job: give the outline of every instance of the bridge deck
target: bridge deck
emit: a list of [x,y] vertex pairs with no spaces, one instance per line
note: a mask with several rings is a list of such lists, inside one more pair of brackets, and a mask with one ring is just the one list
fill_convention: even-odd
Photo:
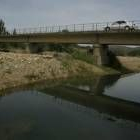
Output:
[[84,32],[66,32],[48,33],[34,33],[22,34],[10,35],[6,35],[0,36],[0,42],[18,42],[39,43],[70,43],[87,44],[94,44],[98,43],[101,44],[120,45],[140,45],[140,32],[106,32],[102,31],[98,32],[92,31]]

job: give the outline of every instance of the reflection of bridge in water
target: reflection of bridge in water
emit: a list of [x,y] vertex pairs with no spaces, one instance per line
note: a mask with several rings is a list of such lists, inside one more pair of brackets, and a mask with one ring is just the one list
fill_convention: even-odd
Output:
[[[129,101],[123,100],[124,99],[119,99],[105,95],[104,94],[105,89],[111,86],[116,83],[116,81],[121,77],[119,76],[114,76],[110,77],[95,77],[94,79],[90,80],[83,80],[78,79],[79,82],[71,80],[64,82],[66,84],[57,85],[52,87],[48,87],[48,84],[37,84],[36,86],[32,87],[28,87],[24,89],[23,88],[23,92],[25,90],[31,89],[30,90],[33,94],[40,93],[45,93],[49,95],[53,96],[53,100],[59,104],[63,104],[67,106],[68,107],[77,109],[77,111],[83,109],[81,108],[85,108],[85,110],[92,109],[99,113],[100,114],[107,114],[110,116],[114,116],[118,118],[139,122],[140,122],[140,104]],[[17,91],[13,89],[13,91],[8,91],[7,93],[3,93],[2,97],[0,98],[3,98],[3,96],[7,96],[14,92],[18,94],[18,91],[22,91],[19,88]],[[42,92],[37,92],[37,91],[41,91]]]
[[[47,88],[41,91],[48,94],[54,96],[57,101],[58,99],[61,103],[64,100],[87,107],[88,108],[92,108],[98,111],[99,112],[107,114],[114,116],[118,118],[135,121],[140,122],[140,104],[129,101],[108,96],[103,94],[105,89],[106,88],[114,84],[118,80],[119,76],[116,76],[111,78],[103,77],[97,77],[87,85],[88,84],[85,85],[80,85],[74,86],[69,83],[62,86],[60,86],[52,88]],[[82,87],[82,86],[83,86],[83,90]]]

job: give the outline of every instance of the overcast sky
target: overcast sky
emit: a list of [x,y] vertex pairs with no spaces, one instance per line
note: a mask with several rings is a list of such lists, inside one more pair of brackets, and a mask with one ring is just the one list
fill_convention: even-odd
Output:
[[50,25],[72,24],[73,23],[88,23],[95,22],[108,21],[123,20],[121,19],[130,20],[139,20],[140,6],[140,0],[0,0],[0,18],[1,18],[6,22],[6,26],[9,28],[30,27],[34,27]]

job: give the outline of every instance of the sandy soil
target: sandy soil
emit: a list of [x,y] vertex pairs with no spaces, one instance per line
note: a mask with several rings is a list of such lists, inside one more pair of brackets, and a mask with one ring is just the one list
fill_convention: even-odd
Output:
[[127,57],[117,56],[119,57],[117,57],[120,62],[121,63],[123,67],[127,68],[127,69],[132,71],[133,72],[140,72],[140,57],[129,57],[131,56]]

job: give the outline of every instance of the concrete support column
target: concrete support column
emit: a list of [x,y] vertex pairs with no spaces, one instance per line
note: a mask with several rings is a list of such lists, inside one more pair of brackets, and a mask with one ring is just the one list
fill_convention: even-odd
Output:
[[93,46],[94,50],[93,48],[93,55],[95,63],[96,64],[100,66],[104,65],[108,65],[109,63],[108,48],[108,46],[107,45],[95,44]]
[[30,43],[24,43],[25,47],[25,51],[26,53],[30,53]]
[[38,48],[36,44],[38,43],[27,43],[25,44],[26,48],[26,52],[29,53],[37,53],[38,52]]

